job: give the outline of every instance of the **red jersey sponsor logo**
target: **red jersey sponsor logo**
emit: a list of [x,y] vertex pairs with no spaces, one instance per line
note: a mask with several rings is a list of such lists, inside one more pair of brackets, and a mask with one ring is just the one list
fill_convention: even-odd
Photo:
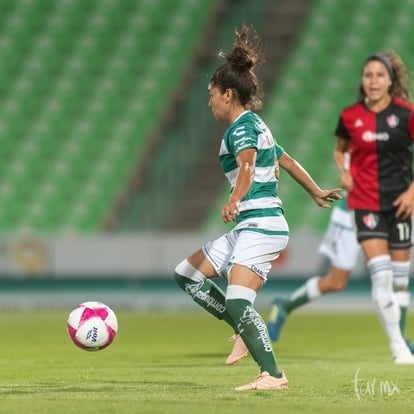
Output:
[[381,141],[388,141],[389,139],[389,135],[387,132],[383,132],[377,133],[370,131],[365,131],[362,135],[362,140],[366,142]]

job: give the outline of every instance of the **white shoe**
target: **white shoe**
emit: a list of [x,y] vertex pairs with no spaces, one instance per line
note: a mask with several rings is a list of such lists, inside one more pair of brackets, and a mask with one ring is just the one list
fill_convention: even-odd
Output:
[[395,364],[414,364],[414,358],[409,349],[405,341],[399,341],[397,342],[392,342],[391,341],[390,346],[394,361]]

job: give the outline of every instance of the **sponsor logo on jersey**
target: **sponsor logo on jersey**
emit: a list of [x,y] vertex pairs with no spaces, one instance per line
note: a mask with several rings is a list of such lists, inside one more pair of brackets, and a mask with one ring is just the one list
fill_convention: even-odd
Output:
[[366,214],[368,215],[363,216],[363,221],[366,227],[367,227],[372,230],[373,229],[378,225],[379,221],[379,217],[376,215],[372,213]]
[[366,142],[381,141],[388,141],[390,137],[388,133],[387,132],[383,132],[377,133],[370,131],[365,131],[362,135],[362,140]]
[[246,141],[247,143],[251,142],[251,141],[250,137],[244,136],[246,137],[239,138],[234,140],[233,142],[235,146],[242,145],[246,145]]
[[356,128],[364,126],[363,125],[363,123],[361,119],[359,118],[355,121],[354,125]]
[[236,128],[233,133],[233,135],[238,136],[244,135],[245,133],[245,126],[241,126],[237,128]]
[[387,123],[391,128],[395,128],[399,123],[399,119],[394,113],[386,118]]

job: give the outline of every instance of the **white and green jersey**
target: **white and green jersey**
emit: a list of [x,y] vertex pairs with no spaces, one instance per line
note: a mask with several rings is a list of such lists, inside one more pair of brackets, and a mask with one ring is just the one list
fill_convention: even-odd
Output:
[[282,203],[277,194],[278,176],[278,159],[284,152],[283,148],[276,143],[269,129],[261,118],[256,114],[250,111],[245,111],[231,124],[225,132],[222,140],[219,154],[221,166],[231,186],[231,191],[233,190],[239,170],[236,159],[237,155],[242,151],[248,149],[253,148],[257,149],[257,154],[254,181],[248,192],[241,202],[239,208],[240,214],[237,218],[237,223],[247,218],[258,217],[278,216],[283,215]]

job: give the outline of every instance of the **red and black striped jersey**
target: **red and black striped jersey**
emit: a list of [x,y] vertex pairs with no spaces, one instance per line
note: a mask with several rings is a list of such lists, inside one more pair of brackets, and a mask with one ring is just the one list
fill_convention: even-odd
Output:
[[354,185],[353,190],[348,193],[348,205],[350,209],[359,209],[377,211],[386,211],[393,208],[392,203],[399,195],[407,189],[413,179],[412,162],[412,143],[414,139],[414,105],[395,97],[388,107],[379,113],[375,113],[369,110],[361,103],[354,104],[342,111],[335,133],[337,137],[351,141],[350,153],[351,157],[351,173],[353,177]]

